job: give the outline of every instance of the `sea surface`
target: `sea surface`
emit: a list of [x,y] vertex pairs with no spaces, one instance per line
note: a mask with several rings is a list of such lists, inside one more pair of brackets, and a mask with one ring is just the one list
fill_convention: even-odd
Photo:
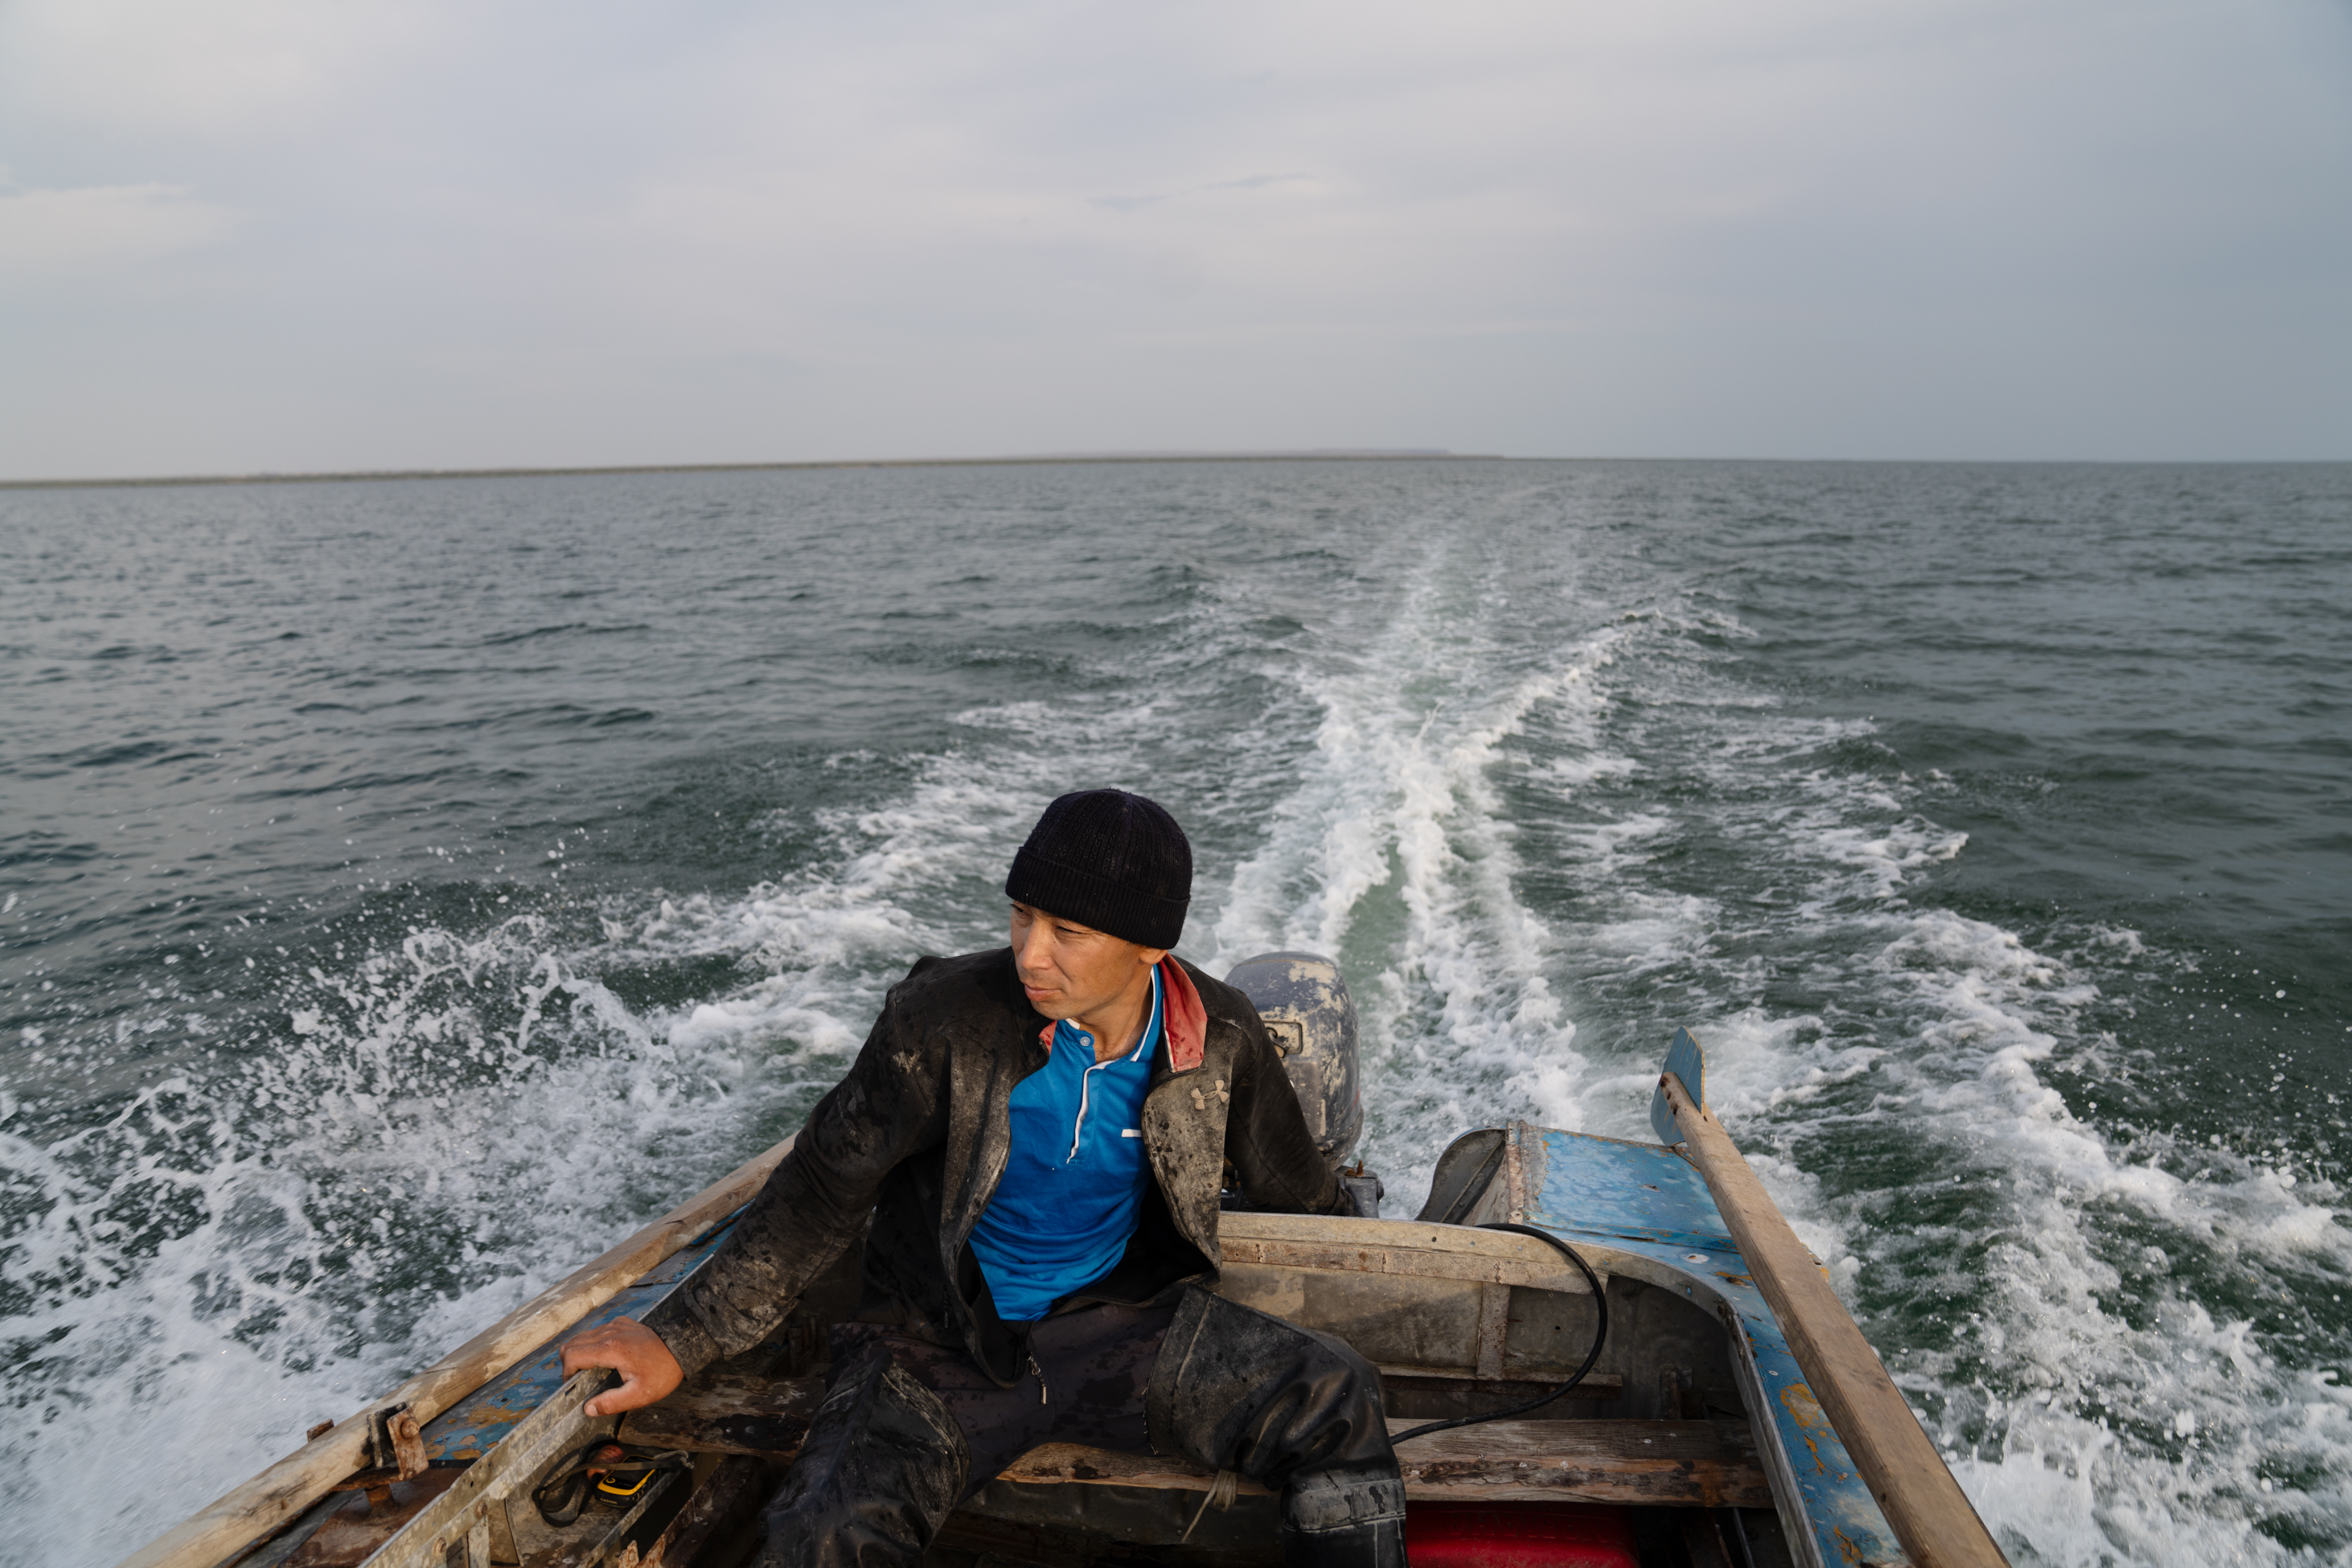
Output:
[[1182,952],[1213,970],[1285,945],[1336,954],[1366,1019],[1370,1157],[1408,1215],[1450,1138],[1509,1117],[1642,1139],[1655,1067],[1677,1025],[1707,1047],[1712,1097],[2021,1566],[2352,1562],[2352,1232],[2346,1220],[2352,987],[2352,468],[1340,461],[1065,465],[0,491],[0,1563],[105,1565],[793,1127],[851,1059],[886,987],[916,957],[1000,943],[1008,857],[1055,793],[1118,784],[1163,801],[1192,835],[1199,879]]

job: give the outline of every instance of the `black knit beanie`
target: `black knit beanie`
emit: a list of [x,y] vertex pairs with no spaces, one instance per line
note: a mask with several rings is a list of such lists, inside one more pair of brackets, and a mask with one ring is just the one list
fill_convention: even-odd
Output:
[[1004,889],[1010,900],[1148,948],[1171,949],[1180,938],[1189,901],[1192,870],[1189,840],[1168,812],[1146,797],[1111,788],[1065,795],[1049,804],[1013,861]]

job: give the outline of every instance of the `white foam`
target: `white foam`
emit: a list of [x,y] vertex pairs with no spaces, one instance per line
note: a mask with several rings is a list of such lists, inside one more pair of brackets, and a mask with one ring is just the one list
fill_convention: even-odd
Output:
[[[8,1280],[33,1299],[9,1323],[21,1339],[58,1338],[15,1385],[43,1412],[37,1439],[6,1438],[7,1461],[45,1507],[0,1550],[23,1562],[107,1561],[299,1442],[313,1420],[341,1415],[607,1243],[617,1227],[708,1180],[740,1108],[712,1087],[728,1067],[709,1054],[684,1061],[606,992],[541,946],[534,921],[518,921],[470,941],[430,931],[314,983],[288,1011],[285,1035],[242,1069],[147,1086],[114,1120],[40,1150],[12,1138],[0,1152],[10,1178],[38,1183],[47,1206],[11,1243]],[[142,1484],[126,1489],[118,1464],[126,1428],[138,1432]],[[418,1251],[444,1265],[420,1279]]]
[[[1392,1198],[1409,1204],[1443,1143],[1465,1128],[1561,1102],[1582,1064],[1548,962],[1552,932],[1514,893],[1518,863],[1491,772],[1501,747],[1539,707],[1561,717],[1590,702],[1589,675],[1607,663],[1620,631],[1603,630],[1498,683],[1483,621],[1457,612],[1490,584],[1461,578],[1439,558],[1399,575],[1406,585],[1395,600],[1358,606],[1369,623],[1333,668],[1304,671],[1302,691],[1320,712],[1314,752],[1295,788],[1272,813],[1261,847],[1233,868],[1213,936],[1218,965],[1274,947],[1305,947],[1347,956],[1358,975],[1369,1075],[1370,1142],[1381,1155]],[[1625,773],[1631,762],[1594,757],[1592,774]],[[1640,837],[1639,823],[1601,829],[1619,844]],[[1366,942],[1365,926],[1392,923],[1400,929]]]

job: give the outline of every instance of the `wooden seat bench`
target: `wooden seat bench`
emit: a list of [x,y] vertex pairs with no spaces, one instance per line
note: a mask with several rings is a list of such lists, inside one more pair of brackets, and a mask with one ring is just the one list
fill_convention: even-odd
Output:
[[[1409,1500],[1554,1500],[1676,1506],[1770,1508],[1773,1500],[1745,1423],[1724,1421],[1559,1420],[1492,1422],[1422,1437],[1397,1451]],[[1051,1443],[1029,1451],[1000,1475],[1000,1481],[1024,1485],[1089,1484],[1206,1491],[1214,1473],[1181,1460]],[[1237,1489],[1242,1495],[1266,1495],[1265,1489],[1244,1480]],[[1416,1423],[1391,1421],[1391,1431],[1403,1431]]]
[[[1716,1508],[1771,1508],[1771,1495],[1747,1426],[1738,1420],[1500,1420],[1419,1437],[1398,1451],[1408,1498],[1418,1500],[1557,1500]],[[823,1392],[819,1378],[764,1380],[721,1378],[705,1380],[625,1419],[620,1435],[625,1442],[785,1459],[796,1455]],[[1051,1443],[1029,1451],[1001,1475],[1000,1481],[1025,1487],[1078,1484],[1203,1492],[1213,1473],[1178,1460]],[[1392,1419],[1391,1431],[1405,1431],[1419,1422]],[[1264,1489],[1244,1481],[1243,1495],[1265,1495]]]

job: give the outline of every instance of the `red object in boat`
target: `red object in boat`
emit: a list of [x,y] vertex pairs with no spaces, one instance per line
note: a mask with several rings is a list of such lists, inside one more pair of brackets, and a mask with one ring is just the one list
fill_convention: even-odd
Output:
[[1613,1507],[1553,1503],[1432,1502],[1409,1505],[1405,1527],[1409,1568],[1639,1568],[1634,1535],[1628,1510]]

